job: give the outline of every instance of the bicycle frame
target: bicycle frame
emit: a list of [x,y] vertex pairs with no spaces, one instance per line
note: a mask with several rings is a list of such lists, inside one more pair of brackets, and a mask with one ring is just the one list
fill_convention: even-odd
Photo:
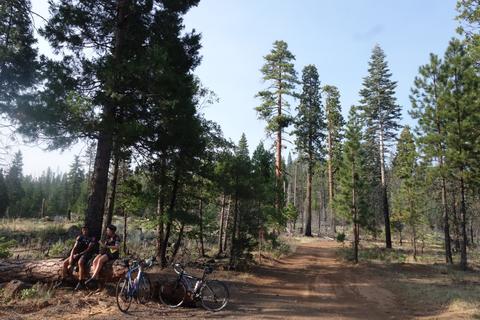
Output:
[[[129,268],[125,277],[128,281],[127,282],[127,293],[129,297],[135,297],[136,292],[137,292],[140,281],[143,276],[143,269],[141,265],[141,264],[138,265],[132,268]],[[138,270],[140,270],[139,271],[137,275],[133,281],[132,280],[132,273],[136,271]]]

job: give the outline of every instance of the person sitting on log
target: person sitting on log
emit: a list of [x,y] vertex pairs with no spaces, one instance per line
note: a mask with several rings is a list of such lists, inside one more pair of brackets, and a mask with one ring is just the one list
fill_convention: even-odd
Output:
[[86,267],[87,263],[92,257],[95,251],[96,241],[95,237],[89,237],[89,231],[86,225],[81,228],[81,234],[77,238],[68,258],[64,260],[63,264],[62,273],[62,278],[56,287],[59,287],[72,272],[76,265],[78,265],[79,276],[78,274],[79,281],[74,290],[79,290],[82,286],[83,281],[86,277]]
[[105,248],[105,253],[97,255],[94,260],[92,267],[93,273],[91,277],[84,284],[92,284],[98,282],[99,274],[104,264],[109,261],[119,259],[120,237],[115,233],[117,228],[113,225],[109,225],[106,230],[107,237],[105,242],[99,242],[101,247]]

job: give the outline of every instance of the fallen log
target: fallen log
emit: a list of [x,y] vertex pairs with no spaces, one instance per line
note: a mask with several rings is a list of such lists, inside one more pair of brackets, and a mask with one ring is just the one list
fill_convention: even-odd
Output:
[[[14,279],[21,280],[27,282],[53,282],[58,281],[61,277],[61,272],[63,265],[63,259],[33,260],[6,260],[0,260],[0,282],[8,282]],[[116,282],[120,277],[124,276],[128,269],[122,260],[108,261],[103,267],[99,275],[99,280],[104,283],[111,282]],[[78,279],[78,272],[74,272],[67,280],[73,281]]]

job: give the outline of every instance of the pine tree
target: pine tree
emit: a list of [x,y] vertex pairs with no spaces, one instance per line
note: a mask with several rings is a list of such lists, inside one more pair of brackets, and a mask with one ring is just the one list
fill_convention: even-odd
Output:
[[84,172],[81,165],[80,157],[77,155],[75,155],[73,163],[71,164],[67,179],[67,195],[68,209],[70,213],[74,205],[77,201],[81,193],[81,189],[84,178]]
[[354,237],[353,241],[354,255],[354,261],[358,263],[358,253],[360,226],[366,224],[367,216],[364,182],[365,172],[365,158],[362,140],[362,126],[357,108],[352,106],[349,113],[349,117],[345,129],[345,142],[343,148],[343,154],[342,161],[339,173],[339,191],[335,200],[335,206],[339,213],[353,223],[353,231]]
[[305,231],[305,236],[312,236],[312,184],[313,170],[315,163],[321,159],[324,153],[323,141],[325,136],[325,116],[321,107],[321,90],[318,72],[314,65],[308,65],[303,69],[302,78],[303,89],[300,98],[300,103],[297,108],[297,115],[295,119],[295,123],[296,147],[299,152],[303,156],[307,166],[307,211]]
[[420,201],[420,194],[422,190],[420,183],[422,177],[417,163],[418,159],[414,138],[408,126],[405,126],[401,133],[398,141],[396,150],[397,152],[393,162],[393,174],[399,179],[400,183],[399,187],[393,196],[394,200],[393,211],[402,216],[404,221],[410,226],[412,234],[412,240],[414,251],[413,255],[415,260],[417,255],[417,249],[416,245],[418,237],[418,229],[422,216],[422,207]]
[[[51,148],[63,148],[80,139],[89,138],[97,141],[97,146],[92,181],[85,219],[93,235],[100,237],[108,179],[108,171],[114,140],[129,148],[149,135],[157,139],[161,131],[150,123],[159,117],[164,121],[166,112],[182,110],[184,104],[191,104],[199,85],[191,71],[201,62],[198,55],[200,36],[194,32],[190,33],[183,32],[182,16],[193,6],[197,5],[199,0],[175,1],[88,0],[84,1],[63,0],[50,3],[51,17],[41,33],[59,54],[58,58],[44,59],[42,68],[42,86],[38,86],[34,99],[25,104],[17,104],[9,115],[19,124],[18,131],[32,139],[48,136]],[[194,108],[188,108],[188,115],[194,115]]]
[[3,169],[0,169],[0,217],[4,216],[9,205],[9,201],[8,192],[6,184],[3,173]]
[[386,163],[385,159],[388,151],[389,143],[396,137],[396,133],[400,126],[398,122],[401,116],[400,111],[400,107],[396,102],[395,94],[396,82],[391,80],[392,75],[388,67],[385,57],[384,51],[377,45],[373,49],[368,69],[369,75],[364,78],[363,87],[360,92],[362,116],[365,121],[367,129],[367,133],[372,141],[376,144],[380,162],[380,180],[382,192],[383,204],[383,210],[385,225],[386,248],[392,248],[390,225],[389,200],[388,200],[386,174]]
[[468,238],[466,229],[467,223],[467,191],[479,180],[474,168],[478,168],[480,150],[478,144],[471,142],[480,140],[480,121],[478,114],[479,77],[469,57],[464,43],[455,39],[450,42],[445,54],[442,72],[446,78],[446,90],[442,99],[445,99],[445,129],[447,133],[446,146],[446,162],[454,178],[459,182],[460,191],[461,234],[462,234],[460,267],[465,270],[467,266],[467,248]]
[[14,157],[8,171],[6,178],[6,182],[8,193],[8,197],[10,205],[9,208],[9,215],[14,216],[21,216],[21,204],[22,198],[26,195],[22,185],[23,175],[23,157],[21,151],[19,151],[14,154]]
[[231,268],[235,268],[239,260],[242,256],[246,238],[245,237],[244,229],[248,224],[247,215],[249,211],[244,207],[248,204],[244,200],[251,197],[251,161],[249,153],[247,140],[245,135],[243,133],[235,150],[235,155],[232,175],[233,185],[233,199],[234,203],[233,214],[233,223],[231,231],[231,240],[230,263]]
[[[261,70],[263,76],[263,80],[269,84],[268,89],[258,92],[256,96],[262,100],[262,104],[255,108],[258,113],[259,118],[267,122],[266,130],[268,134],[275,134],[276,155],[275,170],[278,184],[280,184],[282,175],[282,143],[283,145],[282,135],[285,129],[291,124],[292,120],[289,111],[290,106],[287,97],[295,97],[295,87],[298,81],[295,69],[293,63],[295,57],[288,49],[287,43],[283,41],[275,41],[271,52],[264,57],[265,63]],[[281,203],[277,201],[277,207]]]
[[468,48],[471,55],[472,60],[478,70],[480,67],[480,0],[458,0],[456,6],[458,14],[457,19],[460,23],[460,25],[457,31],[461,34],[466,36],[466,43]]
[[335,86],[327,85],[322,88],[325,94],[325,109],[327,126],[328,162],[327,160],[328,178],[328,193],[329,197],[328,208],[333,227],[333,231],[334,233],[336,228],[335,223],[334,203],[335,187],[335,176],[339,168],[341,161],[341,143],[343,136],[344,119],[341,113],[340,96],[338,89]]
[[447,134],[445,129],[446,123],[445,114],[445,102],[443,96],[446,89],[445,78],[442,74],[441,67],[442,63],[438,56],[431,54],[429,64],[419,67],[419,74],[415,79],[414,85],[410,99],[412,103],[412,110],[410,113],[413,118],[418,120],[417,131],[420,133],[418,139],[420,148],[426,161],[434,162],[438,162],[437,170],[430,171],[441,178],[441,202],[443,217],[444,241],[446,263],[453,263],[452,257],[450,232],[449,211],[447,203],[447,173],[445,165],[446,140]]
[[8,115],[13,115],[17,104],[23,105],[22,99],[27,96],[28,89],[35,83],[37,75],[38,64],[37,59],[37,51],[34,47],[36,41],[33,35],[33,30],[31,18],[31,4],[29,0],[17,0],[13,1],[3,1],[0,7],[0,114],[4,113]]

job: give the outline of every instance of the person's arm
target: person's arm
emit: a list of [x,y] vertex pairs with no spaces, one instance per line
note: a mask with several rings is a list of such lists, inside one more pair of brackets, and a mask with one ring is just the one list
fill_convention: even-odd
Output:
[[70,254],[70,259],[73,259],[75,255],[75,251],[76,251],[78,245],[78,241],[80,237],[81,236],[77,236],[77,238],[76,239],[73,247]]
[[117,236],[116,239],[116,240],[114,245],[112,246],[105,246],[109,249],[112,249],[119,250],[120,244],[120,240]]
[[87,248],[81,253],[82,255],[89,252],[93,250],[94,246],[95,246],[96,240],[94,237],[92,241],[91,240]]

